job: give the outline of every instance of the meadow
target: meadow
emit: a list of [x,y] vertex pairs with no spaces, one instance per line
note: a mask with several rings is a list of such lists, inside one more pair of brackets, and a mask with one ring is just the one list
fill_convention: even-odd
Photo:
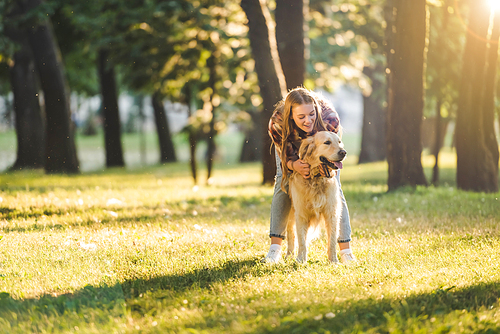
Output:
[[[323,236],[311,245],[308,263],[302,265],[289,258],[278,265],[260,264],[269,246],[268,232],[272,187],[262,185],[260,164],[217,163],[211,185],[205,185],[202,172],[202,182],[194,187],[185,162],[164,165],[88,172],[73,176],[45,175],[40,172],[12,172],[0,174],[0,333],[401,333],[500,333],[500,224],[499,195],[458,191],[455,186],[454,151],[446,150],[441,156],[441,186],[409,188],[387,193],[387,166],[385,162],[357,165],[355,156],[348,157],[341,177],[350,212],[353,232],[353,250],[359,261],[353,266],[329,265],[326,256],[326,242]],[[426,156],[423,160],[428,178],[434,158]]]

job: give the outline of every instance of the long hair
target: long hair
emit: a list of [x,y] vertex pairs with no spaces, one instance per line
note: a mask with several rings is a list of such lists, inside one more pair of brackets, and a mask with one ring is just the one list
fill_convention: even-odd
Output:
[[293,119],[292,109],[297,106],[308,104],[312,104],[316,113],[316,118],[314,122],[313,131],[325,131],[326,127],[321,116],[321,109],[320,105],[315,97],[314,93],[302,87],[298,87],[289,91],[284,100],[282,118],[283,123],[282,125],[281,152],[280,159],[281,157],[283,175],[281,187],[284,188],[284,180],[286,180],[288,176],[288,172],[287,161],[288,157],[287,146],[289,142],[299,129],[294,120]]

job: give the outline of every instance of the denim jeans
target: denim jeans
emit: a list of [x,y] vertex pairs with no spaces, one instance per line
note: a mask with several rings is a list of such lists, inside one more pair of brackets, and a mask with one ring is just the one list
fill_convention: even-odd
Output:
[[[288,194],[284,192],[281,188],[282,173],[281,166],[281,161],[278,154],[276,154],[276,159],[277,171],[275,179],[274,191],[271,208],[270,231],[270,237],[278,237],[285,240],[287,222],[288,216],[291,209],[291,200]],[[340,187],[342,206],[342,210],[338,242],[341,243],[351,241],[351,230],[349,214],[347,204],[341,188]],[[339,172],[338,170],[335,176],[340,186],[340,179]],[[287,181],[284,188],[288,191],[288,183]]]

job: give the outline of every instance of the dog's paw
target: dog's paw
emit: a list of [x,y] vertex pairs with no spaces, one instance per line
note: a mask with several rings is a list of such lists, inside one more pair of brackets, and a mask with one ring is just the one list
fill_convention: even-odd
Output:
[[307,261],[307,256],[301,256],[299,255],[296,259],[297,262],[300,263],[306,263]]

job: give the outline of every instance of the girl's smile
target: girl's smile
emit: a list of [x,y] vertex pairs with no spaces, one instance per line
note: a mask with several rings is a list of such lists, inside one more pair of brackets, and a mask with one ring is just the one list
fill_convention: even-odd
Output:
[[312,104],[303,104],[301,105],[297,105],[292,108],[292,117],[296,125],[302,130],[307,133],[309,133],[313,130],[316,117],[316,110]]

